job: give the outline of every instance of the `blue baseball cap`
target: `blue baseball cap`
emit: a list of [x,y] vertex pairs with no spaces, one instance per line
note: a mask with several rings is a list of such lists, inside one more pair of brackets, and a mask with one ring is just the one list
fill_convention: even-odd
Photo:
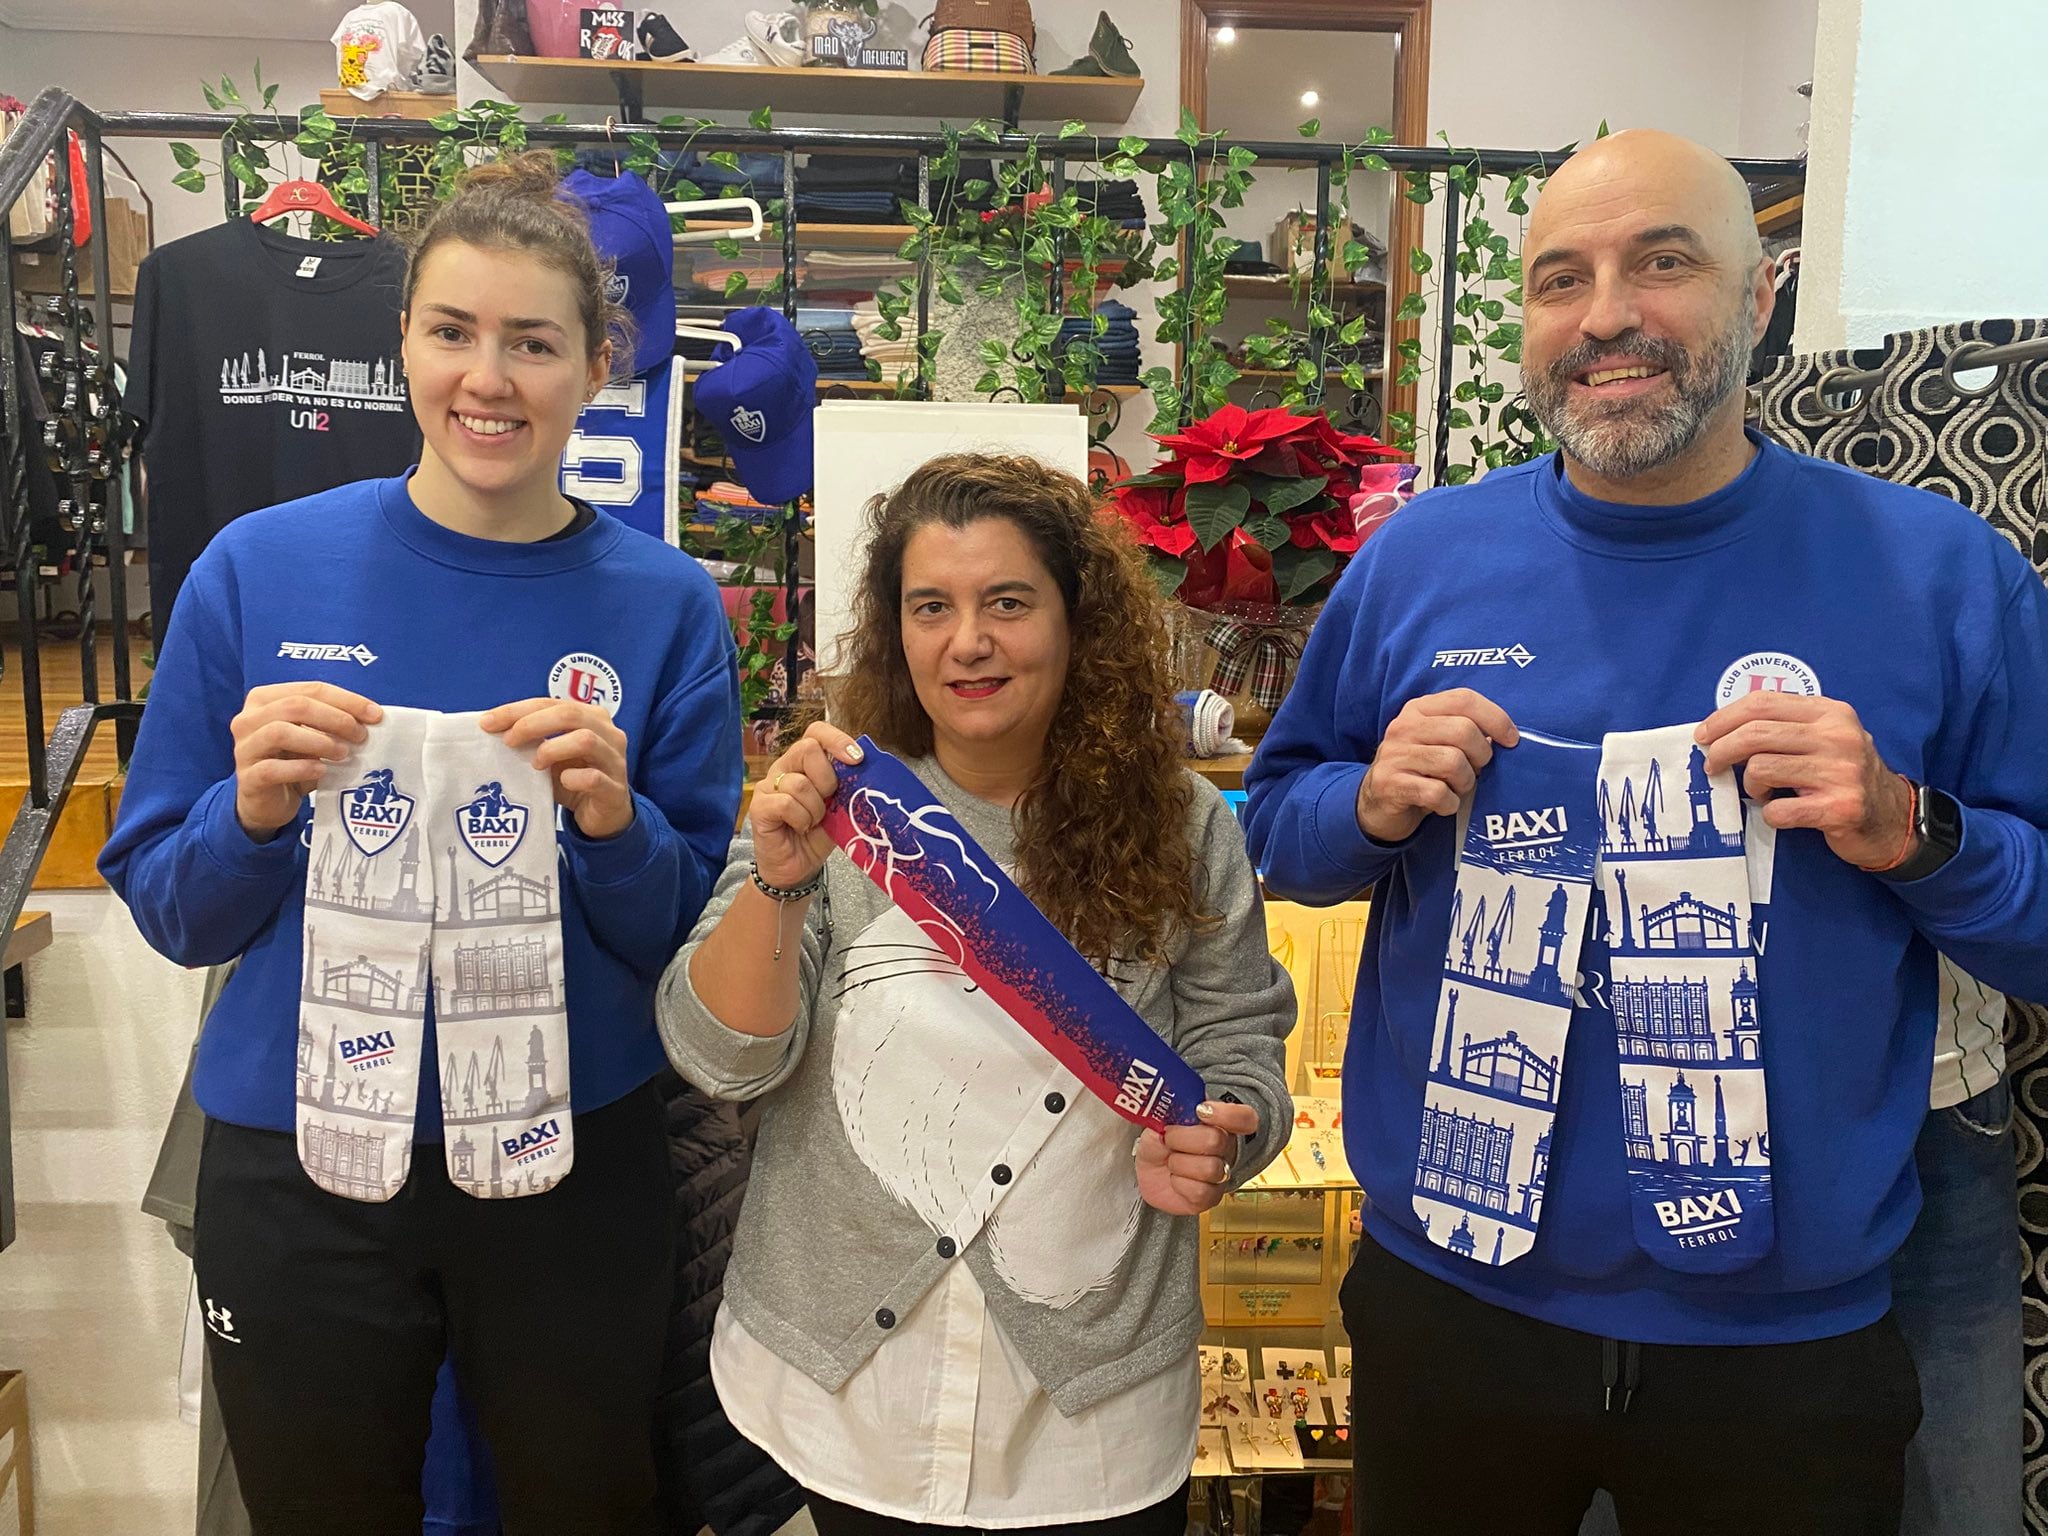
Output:
[[728,314],[719,326],[739,337],[743,345],[736,353],[729,343],[719,342],[711,355],[717,365],[692,381],[697,408],[713,424],[732,458],[739,480],[758,501],[772,506],[793,500],[812,489],[814,474],[813,417],[816,407],[817,363],[794,328],[778,309],[751,306]]
[[604,178],[579,168],[561,180],[559,194],[580,204],[587,214],[594,248],[615,267],[609,296],[628,310],[637,328],[632,372],[643,373],[669,359],[674,353],[676,310],[674,288],[672,226],[661,200],[640,176],[629,173]]

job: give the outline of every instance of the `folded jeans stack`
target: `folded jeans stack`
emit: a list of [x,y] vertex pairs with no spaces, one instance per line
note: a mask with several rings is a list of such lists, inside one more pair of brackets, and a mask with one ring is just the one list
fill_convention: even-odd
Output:
[[1127,228],[1142,228],[1146,219],[1146,211],[1136,182],[1129,180],[1080,180],[1071,184],[1078,202],[1085,211],[1097,214]]
[[1112,298],[1096,306],[1095,314],[1103,317],[1107,323],[1100,335],[1094,334],[1092,320],[1073,315],[1064,319],[1055,346],[1055,355],[1061,355],[1072,343],[1092,341],[1099,356],[1093,382],[1099,385],[1135,385],[1139,380],[1140,340],[1136,324],[1136,310]]
[[867,375],[860,339],[855,327],[851,308],[827,307],[804,307],[796,310],[795,325],[799,335],[817,363],[820,379],[865,379]]
[[915,162],[886,156],[814,155],[796,174],[796,212],[799,222],[840,223],[894,223],[900,221],[899,200],[916,201],[917,189]]

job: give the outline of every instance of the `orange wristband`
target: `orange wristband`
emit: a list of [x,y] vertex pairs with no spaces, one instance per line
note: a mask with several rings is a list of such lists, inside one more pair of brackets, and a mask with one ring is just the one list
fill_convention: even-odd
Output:
[[1907,831],[1901,849],[1891,861],[1867,871],[1876,874],[1886,874],[1902,866],[1914,851],[1918,837],[1918,786],[1911,780],[1899,773],[1909,792],[1909,814]]

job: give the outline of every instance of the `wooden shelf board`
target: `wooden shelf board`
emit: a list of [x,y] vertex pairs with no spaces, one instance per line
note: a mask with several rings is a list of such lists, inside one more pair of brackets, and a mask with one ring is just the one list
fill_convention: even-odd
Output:
[[1021,120],[1124,123],[1144,86],[1144,79],[970,72],[867,71],[830,67],[798,68],[647,62],[626,62],[491,55],[478,57],[475,66],[516,103],[556,102],[608,106],[618,102],[621,84],[638,91],[646,108],[671,110],[752,109],[764,103],[781,111],[968,119],[1003,117],[1006,92],[1019,92]]
[[[1301,279],[1298,288],[1293,280],[1283,275],[1261,276],[1246,274],[1226,274],[1224,278],[1225,292],[1233,296],[1254,297],[1290,302],[1301,302],[1310,297],[1310,286],[1307,277]],[[1340,298],[1378,296],[1384,294],[1384,283],[1366,280],[1362,281],[1340,281],[1329,286],[1332,296]]]
[[[893,224],[846,224],[799,221],[796,226],[799,246],[805,245],[894,252],[915,232],[914,226]],[[686,220],[687,228],[693,232],[718,231],[734,234],[749,227],[746,223],[718,220]],[[780,245],[779,234],[772,241],[765,234],[741,239],[743,245]],[[677,252],[712,251],[713,246],[693,244],[676,246]],[[828,272],[813,275],[830,276]]]
[[1777,234],[1800,223],[1803,217],[1803,192],[1756,211],[1755,220],[1759,233],[1765,236]]
[[[1275,380],[1293,380],[1296,376],[1293,370],[1247,369],[1238,370],[1240,379]],[[1383,369],[1374,367],[1364,369],[1364,378],[1369,381],[1383,378]],[[1325,369],[1325,377],[1332,379],[1342,378],[1342,369]]]
[[1244,771],[1250,765],[1252,754],[1246,753],[1208,759],[1188,759],[1187,766],[1220,789],[1242,789]]

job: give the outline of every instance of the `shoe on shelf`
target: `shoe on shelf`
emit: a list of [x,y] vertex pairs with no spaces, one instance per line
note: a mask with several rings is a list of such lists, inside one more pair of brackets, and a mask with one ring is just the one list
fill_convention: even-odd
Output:
[[745,17],[746,33],[758,58],[771,65],[788,69],[804,65],[807,51],[802,23],[795,13],[786,11],[770,13],[751,11]]
[[754,67],[764,63],[749,39],[743,36],[714,52],[696,61],[705,64],[732,67],[739,66]]
[[433,95],[452,95],[455,90],[455,65],[451,48],[444,34],[435,33],[427,41],[425,56],[419,68],[414,88],[421,93]]
[[696,60],[695,53],[661,12],[651,10],[642,13],[636,36],[642,56],[647,59],[664,62],[687,62]]
[[1091,38],[1088,53],[1067,66],[1052,72],[1058,75],[1081,75],[1133,78],[1141,73],[1129,49],[1129,40],[1124,38],[1107,12],[1102,10]]

